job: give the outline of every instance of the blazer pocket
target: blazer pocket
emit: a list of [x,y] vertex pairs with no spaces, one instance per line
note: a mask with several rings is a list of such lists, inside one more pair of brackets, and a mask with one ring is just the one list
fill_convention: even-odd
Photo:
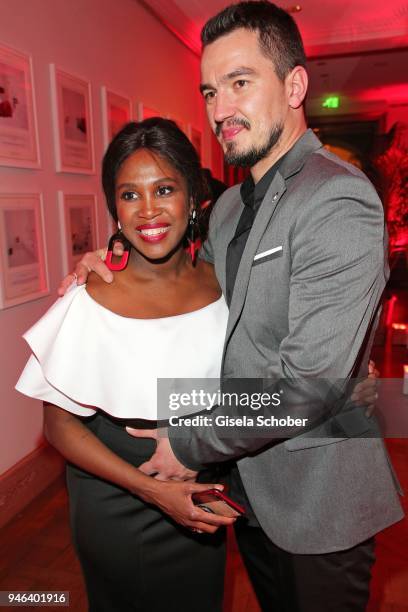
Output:
[[[338,414],[330,421],[305,434],[294,437],[285,441],[286,448],[290,451],[304,450],[310,448],[325,446],[347,440],[362,437],[379,437],[380,433],[377,427],[375,420],[367,418],[363,412],[354,408],[346,412]],[[339,433],[339,438],[329,434],[330,424],[328,428],[328,423],[333,423],[336,429]]]
[[252,266],[255,266],[260,264],[277,258],[282,256],[283,252],[283,246],[279,246],[267,250],[262,252],[255,255]]
[[284,445],[288,451],[296,451],[320,447],[329,445],[350,439],[351,438],[316,438],[304,436],[300,435],[285,441]]

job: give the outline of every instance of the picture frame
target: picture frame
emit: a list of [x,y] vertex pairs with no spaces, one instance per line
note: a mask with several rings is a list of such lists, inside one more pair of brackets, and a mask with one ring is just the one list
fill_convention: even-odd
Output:
[[87,174],[93,174],[95,170],[95,162],[93,128],[92,100],[90,83],[78,77],[68,73],[58,68],[54,64],[50,64],[50,75],[55,154],[56,160],[56,171],[61,172]]
[[137,102],[137,116],[139,121],[142,121],[149,118],[154,117],[162,116],[162,114],[158,111],[150,107],[144,106],[143,102],[139,102],[138,104]]
[[125,124],[132,120],[132,106],[130,98],[111,90],[102,85],[101,91],[102,121],[103,140],[105,149],[114,137],[122,128]]
[[47,261],[42,194],[0,194],[0,269],[1,273],[0,290],[0,308],[3,309],[44,297],[50,293]]
[[199,156],[200,161],[202,162],[202,133],[201,131],[190,124],[189,123],[188,130],[188,136],[190,140],[195,148]]
[[39,145],[36,104],[32,60],[31,56],[0,44],[0,166],[6,166],[37,169],[41,167]]
[[62,237],[63,273],[66,275],[75,269],[76,264],[86,252],[98,249],[98,230],[97,199],[95,194],[91,193],[65,193],[59,190],[58,199]]

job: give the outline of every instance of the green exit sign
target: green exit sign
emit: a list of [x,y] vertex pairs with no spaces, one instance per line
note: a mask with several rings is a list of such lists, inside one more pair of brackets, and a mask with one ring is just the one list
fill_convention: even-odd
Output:
[[330,96],[326,98],[325,98],[322,103],[322,107],[334,109],[339,107],[340,101],[339,96]]

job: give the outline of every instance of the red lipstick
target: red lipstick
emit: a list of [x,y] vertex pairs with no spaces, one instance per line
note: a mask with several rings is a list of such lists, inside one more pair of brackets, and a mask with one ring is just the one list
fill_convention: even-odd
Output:
[[149,224],[144,224],[140,225],[135,228],[138,234],[145,242],[154,243],[161,241],[165,238],[171,226],[167,223],[151,223]]

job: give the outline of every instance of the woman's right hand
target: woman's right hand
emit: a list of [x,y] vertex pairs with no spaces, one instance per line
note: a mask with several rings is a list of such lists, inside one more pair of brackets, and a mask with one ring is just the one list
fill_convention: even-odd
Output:
[[[79,285],[85,284],[90,272],[93,271],[107,283],[111,283],[113,279],[113,275],[104,262],[107,250],[105,249],[100,249],[96,251],[86,253],[77,264],[74,272],[67,275],[62,281],[58,289],[58,295],[63,296],[74,281]],[[116,241],[113,250],[113,254],[120,257],[123,253],[123,246],[120,241]]]
[[236,519],[219,515],[207,513],[192,502],[192,494],[214,488],[223,490],[223,486],[219,484],[202,484],[186,481],[182,482],[172,481],[159,481],[152,479],[153,488],[147,495],[143,495],[144,500],[157,506],[174,520],[185,527],[193,531],[210,534],[215,532],[219,527],[233,524]]

